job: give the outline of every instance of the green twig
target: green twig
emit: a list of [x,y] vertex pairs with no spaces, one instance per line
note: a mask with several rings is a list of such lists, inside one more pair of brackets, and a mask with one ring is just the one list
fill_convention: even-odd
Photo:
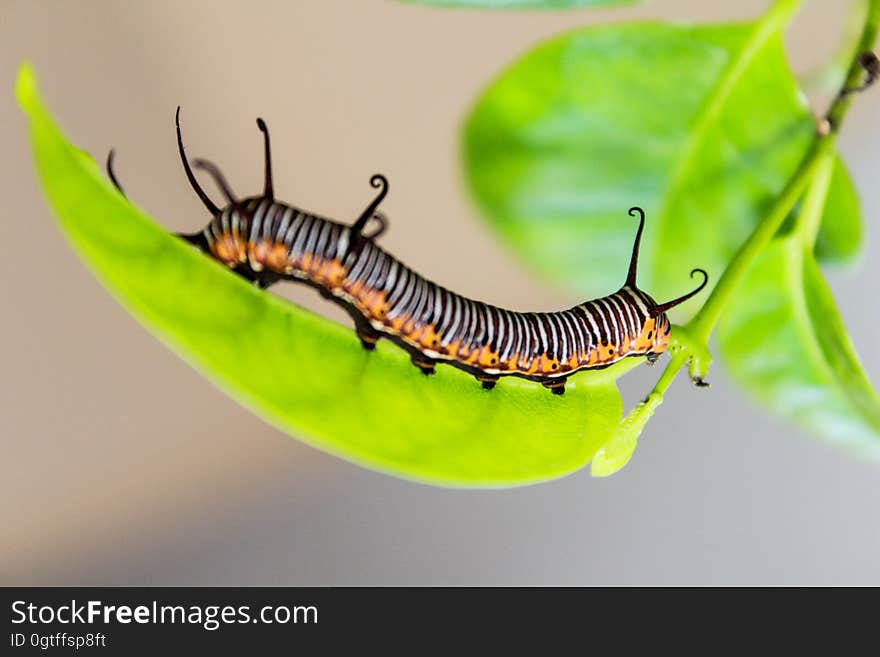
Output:
[[834,169],[834,161],[833,152],[828,152],[820,159],[793,229],[793,233],[799,237],[807,250],[811,251],[814,247],[820,227]]

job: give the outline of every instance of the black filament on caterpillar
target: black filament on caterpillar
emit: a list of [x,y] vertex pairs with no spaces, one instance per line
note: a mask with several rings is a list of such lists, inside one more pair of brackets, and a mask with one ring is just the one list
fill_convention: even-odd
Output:
[[[187,179],[213,218],[201,232],[178,235],[263,289],[283,279],[308,284],[343,307],[353,319],[362,346],[371,351],[379,338],[387,338],[409,352],[413,364],[425,374],[433,374],[436,363],[448,363],[473,375],[488,390],[503,376],[516,376],[539,382],[556,394],[562,394],[568,377],[579,370],[604,368],[626,357],[643,356],[652,364],[667,347],[671,326],[665,312],[703,290],[709,278],[703,269],[693,269],[690,276],[699,273],[704,278],[695,290],[660,305],[636,286],[638,253],[646,215],[640,207],[630,208],[629,215],[640,218],[626,280],[618,292],[557,312],[515,312],[465,298],[420,276],[375,243],[388,224],[384,216],[375,211],[389,190],[386,178],[376,173],[369,183],[380,192],[351,226],[325,218],[274,200],[269,132],[261,118],[256,121],[264,136],[265,183],[262,195],[238,199],[216,165],[201,159],[192,163],[212,176],[229,204],[219,208],[201,188],[186,157],[181,134],[178,107],[176,118],[178,148]],[[111,182],[123,193],[112,170],[113,151],[106,162]],[[378,225],[371,233],[364,232],[371,220]]]

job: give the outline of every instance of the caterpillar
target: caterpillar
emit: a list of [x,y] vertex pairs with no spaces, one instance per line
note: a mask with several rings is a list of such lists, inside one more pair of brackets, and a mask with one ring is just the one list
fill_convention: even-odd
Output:
[[[356,333],[364,349],[373,350],[379,338],[386,338],[409,352],[412,363],[426,375],[433,374],[438,363],[447,363],[471,374],[488,390],[503,376],[517,376],[540,383],[556,394],[563,394],[568,377],[581,370],[602,369],[627,357],[644,357],[652,364],[669,345],[671,326],[665,312],[702,291],[709,279],[703,269],[691,270],[691,277],[698,273],[704,279],[693,291],[660,305],[637,287],[636,276],[640,243],[646,217],[641,207],[630,208],[628,214],[639,219],[625,283],[617,292],[558,312],[517,312],[469,299],[427,280],[375,243],[387,227],[387,219],[376,210],[389,191],[388,179],[377,173],[369,182],[378,193],[352,225],[341,223],[275,200],[273,184],[269,131],[263,119],[256,119],[264,141],[265,182],[262,195],[238,199],[220,170],[210,161],[195,159],[191,168],[184,148],[178,107],[175,119],[178,150],[187,179],[212,218],[201,232],[177,235],[263,289],[281,280],[305,283],[344,308],[354,321]],[[198,183],[192,167],[209,173],[226,199],[227,205],[218,208]],[[113,150],[107,160],[108,176],[121,194],[125,195],[113,172]],[[370,233],[365,230],[371,221],[377,225]]]

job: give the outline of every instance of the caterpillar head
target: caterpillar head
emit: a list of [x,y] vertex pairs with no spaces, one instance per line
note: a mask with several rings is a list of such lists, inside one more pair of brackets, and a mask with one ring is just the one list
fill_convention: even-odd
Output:
[[658,354],[662,353],[667,349],[670,337],[671,329],[671,325],[669,320],[665,313],[651,319],[652,326],[647,335],[651,345],[651,353]]
[[[667,349],[671,330],[671,325],[666,315],[662,313],[658,315],[649,314],[642,322],[639,333],[633,341],[631,347],[633,353],[647,355],[659,355]],[[637,293],[639,298],[649,300],[648,310],[655,305],[645,293]]]
[[627,278],[624,285],[624,289],[629,288],[649,301],[647,309],[649,315],[644,324],[641,333],[636,342],[638,350],[649,355],[662,353],[667,348],[671,331],[671,325],[666,313],[670,309],[686,301],[701,291],[706,285],[708,281],[708,275],[703,269],[695,269],[691,271],[691,277],[698,273],[703,276],[703,280],[696,289],[680,297],[658,305],[648,296],[638,290],[636,282],[637,263],[641,237],[644,228],[645,214],[640,207],[632,207],[629,211],[630,216],[638,216],[640,221],[636,237],[634,241]]

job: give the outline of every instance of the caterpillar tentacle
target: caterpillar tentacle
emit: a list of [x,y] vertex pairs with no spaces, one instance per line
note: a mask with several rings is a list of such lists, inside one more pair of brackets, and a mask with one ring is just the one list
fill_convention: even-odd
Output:
[[113,168],[115,153],[114,149],[110,149],[106,162],[106,169],[109,177],[112,183],[119,193],[124,197],[126,196],[124,191],[115,175]]
[[202,202],[211,214],[216,216],[220,210],[211,200],[200,186],[191,168],[187,159],[183,143],[180,125],[180,113],[181,109],[178,105],[175,116],[175,121],[177,136],[178,151],[184,168],[185,173],[190,184],[199,197]]
[[374,215],[376,209],[388,193],[389,186],[387,180],[383,174],[374,174],[370,180],[370,185],[374,188],[378,188],[381,190],[352,226],[351,230],[354,235],[360,235],[366,224]]
[[258,127],[264,136],[264,176],[265,180],[263,197],[270,200],[274,200],[274,192],[272,174],[270,140],[268,128],[262,118],[257,118],[256,122]]

